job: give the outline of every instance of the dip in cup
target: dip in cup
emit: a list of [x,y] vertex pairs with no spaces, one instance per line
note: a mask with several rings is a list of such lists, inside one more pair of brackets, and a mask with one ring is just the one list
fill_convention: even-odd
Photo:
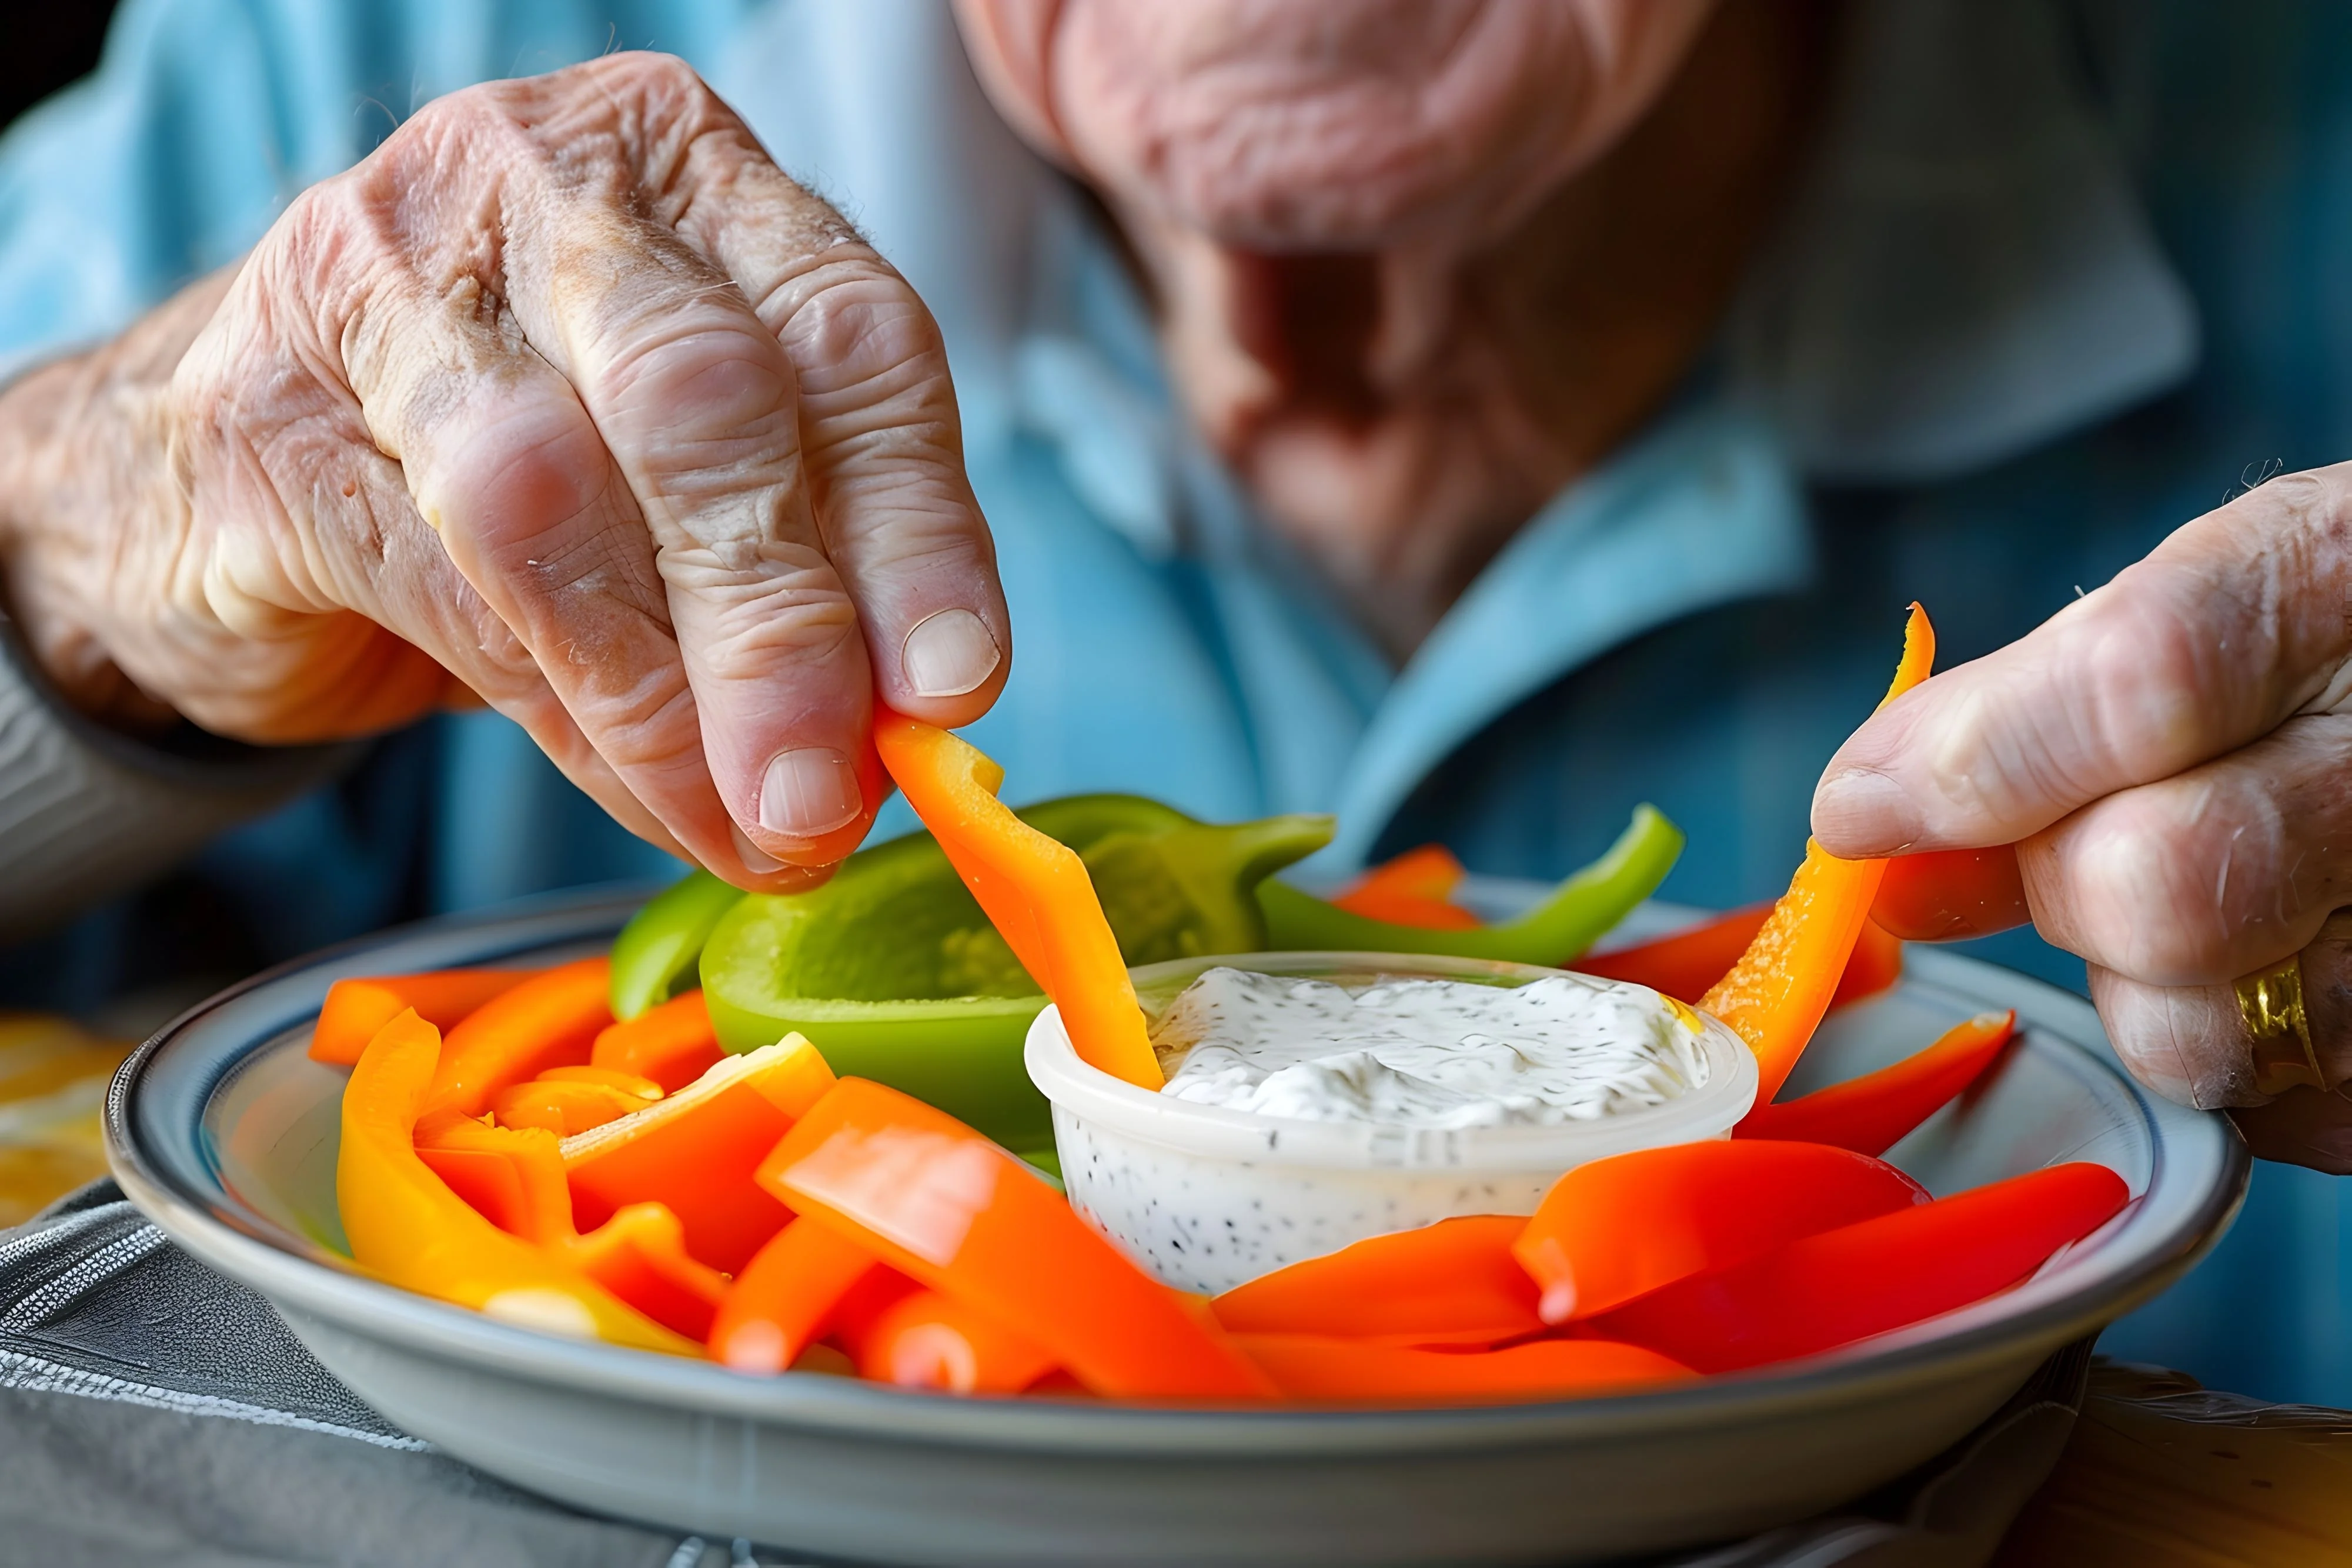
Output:
[[[1751,1052],[1725,1025],[1698,1014],[1697,1080],[1663,1103],[1582,1120],[1552,1124],[1440,1127],[1361,1120],[1309,1120],[1196,1103],[1118,1081],[1080,1061],[1051,1006],[1030,1027],[1024,1059],[1032,1080],[1051,1103],[1057,1153],[1070,1203],[1168,1285],[1212,1293],[1366,1238],[1466,1214],[1529,1214],[1560,1174],[1595,1158],[1657,1145],[1724,1137],[1751,1106],[1759,1078]],[[1137,968],[1132,974],[1139,998],[1154,1027],[1190,983],[1213,967],[1331,983],[1353,993],[1397,980],[1452,980],[1509,988],[1563,975],[1563,971],[1496,962],[1395,954],[1289,953],[1204,957]]]

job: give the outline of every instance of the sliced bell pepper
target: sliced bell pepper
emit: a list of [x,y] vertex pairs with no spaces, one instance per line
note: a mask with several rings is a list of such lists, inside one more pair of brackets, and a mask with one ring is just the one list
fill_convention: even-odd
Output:
[[589,1060],[593,1066],[614,1069],[652,1080],[666,1092],[674,1092],[694,1081],[724,1056],[699,988],[673,998],[625,1020],[610,1024],[595,1037]]
[[1528,1223],[1526,1217],[1469,1216],[1379,1236],[1280,1269],[1227,1291],[1211,1303],[1217,1321],[1234,1333],[1301,1333],[1416,1344],[1446,1343],[1489,1344],[1538,1331],[1538,1290],[1511,1250]]
[[[1752,1049],[1759,1062],[1758,1103],[1769,1104],[1809,1042],[1844,975],[1886,865],[1884,859],[1844,861],[1830,855],[1809,839],[1804,860],[1785,894],[1737,963],[1703,998],[1698,1005],[1733,1029]],[[1933,664],[1934,633],[1924,611],[1914,603],[1906,629],[1904,653],[1881,707],[1927,679]]]
[[2091,1234],[2123,1207],[2130,1196],[2122,1178],[2102,1165],[2077,1163],[2056,1166],[1795,1240],[1740,1264],[1678,1281],[1586,1322],[1588,1333],[1645,1345],[1706,1373],[1727,1372],[1822,1352],[1960,1308],[2022,1281],[2060,1248]]
[[1789,1102],[1758,1106],[1733,1129],[1735,1139],[1782,1139],[1832,1145],[1872,1155],[1882,1155],[1945,1104],[1968,1089],[2000,1055],[2014,1033],[2014,1011],[1980,1014],[1953,1028],[1924,1051],[1887,1067]]
[[546,1129],[498,1127],[451,1110],[425,1114],[415,1124],[415,1143],[416,1155],[460,1197],[500,1229],[536,1245],[560,1245],[575,1236],[571,1201],[557,1136]]
[[1052,1354],[970,1304],[934,1291],[919,1290],[906,1295],[880,1313],[864,1337],[856,1365],[862,1377],[904,1387],[932,1389],[964,1395],[1006,1395],[1023,1392],[1056,1367]]
[[1873,905],[1874,920],[1911,941],[1947,941],[1988,935],[2025,924],[2031,917],[2014,844],[1983,848],[1917,852],[1891,858]]
[[452,1109],[475,1116],[488,1108],[490,1095],[502,1087],[531,1079],[551,1067],[586,1064],[595,1034],[612,1021],[605,996],[610,961],[601,955],[541,971],[481,1006],[451,1030],[445,1043],[428,1100],[428,1109]]
[[446,1033],[483,1004],[530,977],[531,970],[458,969],[392,976],[347,978],[334,982],[328,989],[308,1052],[312,1060],[341,1066],[353,1063],[378,1030],[403,1011],[411,1009]]
[[1587,1339],[1538,1340],[1490,1351],[1444,1351],[1316,1334],[1236,1334],[1244,1352],[1291,1398],[1334,1403],[1462,1403],[1569,1398],[1686,1380],[1694,1375],[1688,1368],[1646,1347]]
[[995,797],[1003,773],[992,760],[945,730],[885,712],[876,718],[875,741],[888,771],[1017,957],[1056,1005],[1076,1054],[1097,1070],[1150,1090],[1164,1081],[1118,944],[1083,862],[1073,851],[1022,821]]
[[833,1225],[901,1272],[983,1312],[1033,1341],[1097,1393],[1120,1397],[1253,1401],[1272,1397],[1273,1386],[1224,1337],[1202,1323],[1077,1215],[1061,1196],[1007,1152],[944,1113],[885,1086],[848,1077],[800,1120],[759,1170],[759,1180],[795,1212]]
[[[845,1352],[853,1364],[863,1353],[868,1337],[884,1312],[897,1301],[922,1286],[905,1274],[886,1265],[873,1270],[848,1289],[830,1313],[821,1332],[824,1341]],[[818,1220],[817,1229],[834,1228]]]
[[719,920],[746,894],[707,871],[698,869],[644,904],[622,929],[612,948],[608,1003],[613,1019],[625,1022],[672,998],[680,981],[694,973],[708,937]]
[[649,1201],[623,1207],[598,1228],[564,1244],[567,1257],[583,1274],[639,1312],[674,1332],[698,1342],[707,1338],[728,1284],[726,1276],[694,1260],[684,1249],[680,1222],[663,1204]]
[[560,1137],[572,1135],[642,1109],[664,1097],[659,1085],[648,1079],[614,1070],[589,1065],[551,1068],[530,1081],[497,1090],[489,1098],[489,1108],[500,1126],[542,1128]]
[[1895,1167],[1852,1151],[1808,1144],[1716,1140],[1656,1147],[1599,1159],[1571,1169],[1554,1184],[1514,1246],[1514,1254],[1541,1291],[1538,1311],[1544,1322],[1555,1324],[1591,1317],[1676,1280],[1754,1258],[1796,1238],[1925,1202],[1926,1191]]
[[383,1027],[356,1063],[341,1099],[336,1199],[354,1260],[388,1283],[543,1332],[679,1354],[698,1355],[700,1346],[646,1318],[591,1281],[552,1249],[534,1246],[498,1228],[458,1197],[420,1159],[414,1146],[415,1130],[442,1046],[437,1029],[408,1010]]
[[795,1218],[768,1240],[737,1275],[720,1302],[707,1338],[711,1356],[736,1371],[772,1375],[789,1368],[825,1331],[838,1306],[867,1275],[887,1271],[870,1253],[828,1225]]
[[1406,852],[1374,868],[1329,901],[1335,907],[1377,921],[1433,929],[1460,930],[1473,928],[1481,924],[1475,915],[1449,902],[1451,894],[1465,873],[1459,861],[1443,845],[1432,844]]
[[1636,807],[1628,828],[1602,857],[1564,880],[1541,904],[1509,922],[1455,930],[1437,930],[1365,918],[1276,880],[1261,883],[1256,891],[1275,950],[1338,950],[1434,954],[1552,966],[1575,958],[1656,889],[1675,862],[1685,841],[1681,831],[1652,806]]
[[[1767,902],[1730,912],[1694,927],[1632,947],[1585,956],[1568,967],[1587,974],[1648,986],[1664,995],[1696,1005],[1732,968],[1776,906]],[[1901,977],[1902,941],[1872,922],[1865,920],[1830,1003],[1831,1011],[1887,990]]]
[[724,1061],[688,1088],[645,1109],[564,1140],[562,1148],[577,1223],[591,1228],[632,1202],[661,1201],[679,1218],[688,1252],[712,1269],[738,1271],[785,1222],[787,1211],[751,1179],[761,1160],[797,1119],[833,1085],[833,1074],[815,1049],[796,1035],[773,1046]]

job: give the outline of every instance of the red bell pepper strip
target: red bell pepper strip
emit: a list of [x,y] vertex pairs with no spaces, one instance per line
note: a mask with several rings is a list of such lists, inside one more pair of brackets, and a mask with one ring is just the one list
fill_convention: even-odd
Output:
[[1023,1392],[1055,1368],[1054,1357],[1034,1343],[958,1299],[928,1290],[916,1290],[881,1312],[864,1337],[857,1361],[858,1373],[868,1380],[965,1395],[1006,1395]]
[[996,798],[1003,769],[977,750],[946,731],[885,711],[877,711],[874,738],[885,766],[1014,954],[1055,1004],[1078,1057],[1105,1072],[1154,1091],[1164,1082],[1125,964],[1084,864],[1076,852],[1022,821]]
[[620,1070],[654,1081],[666,1092],[673,1093],[693,1082],[723,1057],[701,990],[694,988],[625,1020],[613,1023],[594,1037],[589,1060],[592,1065]]
[[551,1068],[531,1080],[498,1090],[489,1097],[489,1107],[499,1126],[513,1128],[543,1128],[559,1137],[571,1136],[644,1108],[664,1097],[660,1087],[649,1079],[591,1065]]
[[[1886,863],[1883,859],[1846,861],[1831,856],[1809,839],[1805,858],[1786,893],[1736,965],[1702,998],[1699,1006],[1728,1025],[1756,1053],[1759,1071],[1759,1103],[1769,1103],[1783,1083],[1831,1003],[1867,917]],[[1904,653],[1882,706],[1927,679],[1933,662],[1934,634],[1924,611],[1915,603],[1906,630]]]
[[1873,906],[1873,919],[1905,939],[1925,941],[1947,941],[1988,935],[2023,924],[2031,918],[2014,845],[1919,852],[1891,858]]
[[1211,1303],[1218,1322],[1236,1333],[1303,1333],[1416,1344],[1458,1343],[1489,1344],[1539,1331],[1537,1288],[1511,1251],[1528,1222],[1524,1216],[1469,1216],[1375,1237],[1271,1272],[1226,1291]]
[[461,969],[337,980],[330,987],[308,1051],[312,1060],[341,1066],[354,1063],[377,1031],[404,1010],[413,1009],[445,1034],[485,1003],[532,976],[530,970]]
[[1924,1188],[1890,1165],[1851,1151],[1808,1144],[1717,1140],[1657,1147],[1600,1159],[1571,1169],[1555,1183],[1513,1247],[1515,1256],[1540,1289],[1539,1315],[1549,1324],[1589,1318],[1679,1279],[1750,1260],[1799,1237],[1910,1207],[1926,1199]]
[[1480,924],[1476,916],[1450,903],[1450,895],[1465,873],[1459,861],[1442,845],[1432,844],[1411,850],[1369,871],[1348,890],[1329,899],[1333,905],[1367,918],[1431,929],[1472,929]]
[[678,1220],[662,1203],[648,1202],[620,1208],[603,1226],[565,1244],[566,1256],[582,1273],[648,1318],[691,1340],[703,1341],[709,1336],[717,1310],[729,1287],[727,1278],[687,1254]]
[[496,1127],[455,1112],[430,1113],[416,1122],[414,1136],[416,1155],[460,1197],[503,1231],[540,1246],[560,1245],[576,1235],[557,1135],[544,1129]]
[[1312,1334],[1241,1334],[1235,1340],[1286,1395],[1297,1399],[1339,1403],[1467,1403],[1575,1397],[1690,1379],[1690,1369],[1645,1347],[1589,1339],[1538,1340],[1492,1351],[1444,1351]]
[[1706,1373],[1727,1372],[1822,1352],[1960,1308],[2024,1281],[2060,1248],[2098,1229],[2130,1198],[2123,1179],[2103,1165],[2073,1163],[2050,1167],[1796,1240],[1747,1262],[1676,1281],[1587,1322],[1589,1333],[1648,1346]]
[[[845,1353],[853,1366],[865,1349],[866,1338],[886,1311],[904,1296],[922,1287],[908,1276],[887,1266],[880,1266],[865,1275],[844,1294],[828,1317],[821,1332],[823,1339]],[[820,1220],[815,1228],[831,1229]]]
[[775,1375],[791,1366],[824,1332],[836,1310],[867,1275],[887,1272],[872,1255],[830,1226],[795,1218],[771,1238],[735,1278],[720,1302],[707,1339],[711,1356],[739,1372]]
[[600,955],[538,973],[477,1009],[451,1030],[444,1043],[426,1108],[453,1109],[469,1116],[482,1113],[496,1090],[533,1078],[551,1067],[586,1064],[594,1036],[612,1021],[607,998],[609,959]]
[[1222,1335],[1201,1322],[1077,1215],[1059,1194],[1006,1150],[928,1104],[872,1082],[847,1077],[797,1123],[759,1170],[761,1183],[798,1214],[831,1224],[899,1271],[986,1314],[1034,1343],[1097,1392],[1118,1397],[1254,1401],[1273,1397],[1273,1385]]
[[730,1058],[682,1091],[637,1112],[563,1141],[562,1147],[575,1214],[582,1227],[595,1227],[630,1202],[660,1201],[679,1218],[689,1253],[713,1269],[738,1271],[785,1222],[788,1212],[752,1178],[761,1162],[798,1117],[833,1086],[834,1077],[816,1051],[796,1033],[776,1045]]
[[[1735,965],[1776,906],[1768,902],[1730,912],[1692,928],[1635,946],[1582,957],[1567,967],[1597,977],[1641,984],[1695,1006]],[[1887,990],[1901,977],[1902,941],[1873,922],[1865,921],[1830,1003],[1831,1011]]]
[[2013,1035],[2015,1014],[2011,1012],[1980,1014],[1953,1028],[1925,1050],[1888,1067],[1790,1101],[1757,1107],[1734,1128],[1734,1138],[1790,1140],[1835,1146],[1871,1155],[1882,1155],[1938,1109],[1969,1088],[2000,1053]]

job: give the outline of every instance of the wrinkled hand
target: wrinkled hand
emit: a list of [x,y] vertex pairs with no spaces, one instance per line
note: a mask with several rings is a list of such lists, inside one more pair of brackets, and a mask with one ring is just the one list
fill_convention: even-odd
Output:
[[2352,465],[2280,477],[2179,529],[2149,556],[2008,648],[1938,676],[1874,716],[1835,756],[1813,800],[1814,831],[1832,853],[1857,856],[2013,843],[2026,905],[2043,936],[2088,960],[2092,994],[2118,1051],[2141,1080],[2173,1100],[2200,1107],[2249,1107],[2238,1116],[2257,1153],[2333,1169],[2352,1168],[2352,1099],[2305,1088],[2273,1099],[2257,1089],[2248,1038],[2230,981],[2300,954],[2315,1046],[2330,1084],[2352,1078],[2352,918],[2330,919],[2352,896]]
[[567,774],[634,831],[749,887],[794,886],[854,847],[884,794],[869,741],[872,700],[951,727],[985,712],[1005,677],[1010,636],[988,534],[964,476],[955,405],[940,334],[916,295],[831,209],[775,169],[740,121],[682,65],[662,57],[620,54],[541,78],[478,87],[430,103],[359,166],[303,193],[235,272],[194,287],[110,348],[19,382],[0,411],[0,546],[11,601],[40,660],[76,702],[118,717],[166,707],[225,736],[274,743],[376,732],[469,692],[520,721]]

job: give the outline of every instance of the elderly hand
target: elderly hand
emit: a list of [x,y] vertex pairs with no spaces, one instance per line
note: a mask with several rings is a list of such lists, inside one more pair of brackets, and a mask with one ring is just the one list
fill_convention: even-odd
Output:
[[427,105],[359,166],[301,194],[240,267],[190,290],[110,347],[20,381],[0,407],[0,554],[12,605],[43,665],[78,704],[126,719],[164,706],[225,736],[276,743],[360,735],[404,722],[467,690],[520,722],[567,773],[632,830],[749,887],[803,883],[856,845],[883,794],[868,737],[873,699],[945,726],[986,711],[1005,677],[1010,633],[987,532],[963,474],[955,403],[939,332],[913,292],[832,210],[773,167],[742,123],[679,62],[621,54],[545,77],[473,88]]
[[2045,938],[2087,959],[2093,997],[2121,1056],[2153,1090],[2194,1107],[2250,1107],[2236,1113],[2257,1154],[2335,1169],[2352,1168],[2352,1100],[2309,1087],[2266,1093],[2231,981],[2299,956],[2313,1043],[2328,1085],[2352,1079],[2352,919],[2330,919],[2352,892],[2352,465],[2279,477],[2180,529],[2150,555],[2012,645],[1938,676],[1874,716],[1835,756],[1813,799],[1813,830],[1825,849],[1848,857],[2013,843],[2026,905]]

